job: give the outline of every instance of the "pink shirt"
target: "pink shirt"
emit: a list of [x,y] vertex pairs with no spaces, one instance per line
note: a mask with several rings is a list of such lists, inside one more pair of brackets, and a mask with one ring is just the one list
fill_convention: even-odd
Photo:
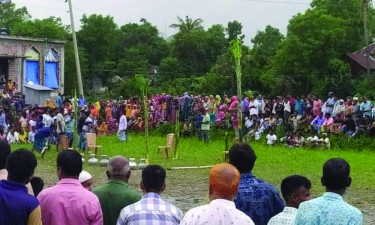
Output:
[[102,210],[97,196],[82,187],[81,183],[75,179],[61,179],[56,186],[51,187],[44,190],[38,195],[38,199],[40,202],[42,214],[42,219],[43,225],[102,225],[103,221]]
[[331,117],[328,119],[326,118],[323,124],[324,127],[326,125],[327,126],[331,125],[334,121],[335,120]]

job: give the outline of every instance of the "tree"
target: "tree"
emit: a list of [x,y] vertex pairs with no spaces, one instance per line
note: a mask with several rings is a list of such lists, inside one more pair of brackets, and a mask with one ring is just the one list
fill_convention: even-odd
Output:
[[144,55],[150,65],[159,65],[162,58],[167,57],[170,52],[170,44],[166,40],[159,36],[159,32],[157,28],[144,19],[141,19],[141,24],[131,23],[125,25],[120,28],[121,36],[121,49],[133,48],[137,48],[140,53]]
[[172,45],[173,47],[172,56],[176,57],[180,61],[184,74],[191,74],[202,75],[209,71],[214,64],[216,60],[217,56],[225,53],[227,47],[225,38],[224,29],[221,25],[214,25],[206,31],[202,29],[193,30],[187,33],[185,32],[180,32],[173,36],[173,40]]
[[84,15],[81,20],[81,30],[77,33],[78,43],[80,46],[84,48],[87,54],[88,66],[88,73],[90,77],[96,76],[101,78],[106,85],[116,71],[116,64],[119,59],[121,49],[119,49],[120,33],[118,28],[112,17],[93,14],[89,16]]
[[242,24],[239,22],[235,20],[232,22],[228,22],[228,27],[225,29],[228,36],[227,42],[230,43],[232,40],[237,39],[241,40],[242,41],[245,37],[245,35],[242,35]]
[[63,25],[60,18],[48,18],[40,20],[39,19],[23,21],[18,23],[13,26],[12,35],[19,36],[31,37],[36,38],[59,39],[63,40],[67,39],[71,36],[68,31],[70,26]]
[[[299,14],[292,18],[288,26],[288,32],[286,38],[271,61],[269,71],[266,73],[268,77],[275,77],[282,81],[288,80],[288,86],[284,83],[283,87],[291,86],[292,88],[285,91],[293,91],[294,94],[306,94],[311,90],[318,94],[325,95],[327,90],[334,89],[333,83],[326,79],[329,77],[335,77],[335,82],[343,84],[350,79],[347,75],[348,64],[338,62],[345,53],[352,52],[364,46],[363,29],[363,24],[361,20],[360,0],[342,0],[338,1],[318,0],[312,1],[312,8],[308,10],[303,14]],[[371,6],[369,11],[371,19],[373,16],[373,10]],[[347,90],[342,90],[344,94],[348,93]],[[369,23],[371,28],[373,23]]]
[[31,18],[26,8],[26,7],[19,8],[17,9],[14,3],[8,2],[9,3],[4,3],[0,4],[0,27],[2,28],[4,27],[9,29],[12,31],[14,26],[17,24],[27,20]]
[[185,17],[185,20],[177,16],[179,23],[170,25],[171,28],[175,28],[179,29],[179,32],[184,33],[188,33],[194,30],[203,30],[203,26],[201,25],[203,22],[203,20],[199,18],[194,20],[188,16]]

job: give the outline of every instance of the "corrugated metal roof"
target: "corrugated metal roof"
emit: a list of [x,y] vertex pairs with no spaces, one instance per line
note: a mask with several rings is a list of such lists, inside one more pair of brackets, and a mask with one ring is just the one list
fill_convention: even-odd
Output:
[[[354,61],[356,62],[364,68],[366,69],[367,67],[367,59],[366,55],[361,54],[357,54],[350,53],[346,54],[349,57]],[[374,58],[370,56],[369,59],[369,65],[370,69],[375,69],[375,60]]]
[[44,86],[38,85],[24,85],[24,87],[29,88],[34,90],[45,91],[53,91],[55,90]]

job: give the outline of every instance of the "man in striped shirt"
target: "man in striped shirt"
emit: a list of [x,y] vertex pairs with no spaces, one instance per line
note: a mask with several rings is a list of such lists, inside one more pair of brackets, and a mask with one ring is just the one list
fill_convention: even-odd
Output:
[[161,166],[157,165],[148,165],[142,172],[142,180],[140,186],[144,194],[141,200],[137,202],[122,209],[117,222],[117,225],[140,225],[144,224],[161,225],[178,225],[182,219],[183,215],[182,211],[170,203],[165,201],[161,199],[160,195],[164,190],[166,186],[165,183],[166,172]]

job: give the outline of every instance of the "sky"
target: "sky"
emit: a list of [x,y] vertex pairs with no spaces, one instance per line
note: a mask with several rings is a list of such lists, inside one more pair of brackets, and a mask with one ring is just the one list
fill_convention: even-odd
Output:
[[[298,13],[302,13],[309,8],[309,4],[312,0],[72,0],[75,22],[75,26],[78,30],[80,26],[80,19],[83,14],[94,14],[111,15],[119,26],[129,23],[138,23],[141,18],[145,18],[159,29],[160,34],[166,38],[177,32],[177,30],[169,27],[170,24],[177,23],[177,16],[183,18],[187,15],[193,19],[200,18],[204,21],[203,26],[207,28],[214,24],[222,24],[225,28],[229,21],[237,20],[242,23],[243,27],[242,31],[245,36],[245,43],[250,45],[250,40],[256,35],[257,31],[264,30],[267,24],[277,28],[284,34],[286,34],[287,26],[290,19]],[[26,6],[32,17],[40,19],[47,18],[52,16],[61,18],[64,24],[70,24],[70,19],[68,11],[68,4],[63,0],[11,0],[17,7]]]

